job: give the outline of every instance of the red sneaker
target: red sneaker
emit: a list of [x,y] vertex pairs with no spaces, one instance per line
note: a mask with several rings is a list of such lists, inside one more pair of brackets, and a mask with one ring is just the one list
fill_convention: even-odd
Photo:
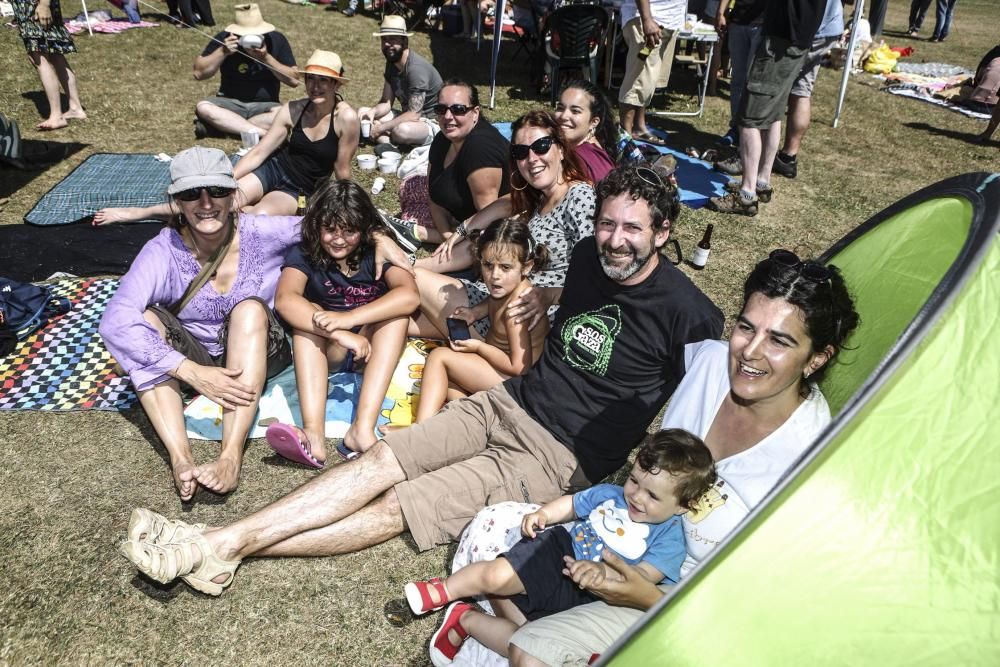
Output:
[[[405,585],[404,594],[413,613],[418,616],[444,608],[449,603],[449,598],[443,582],[441,578],[433,578],[426,581],[411,582]],[[432,600],[430,592],[431,587],[436,591],[438,602],[436,603]]]
[[[452,663],[468,634],[460,624],[460,620],[464,613],[473,609],[470,604],[463,602],[456,602],[448,607],[442,624],[430,639],[429,651],[432,663],[437,667],[442,667]],[[458,645],[453,644],[449,638],[449,630],[453,630],[461,638]]]

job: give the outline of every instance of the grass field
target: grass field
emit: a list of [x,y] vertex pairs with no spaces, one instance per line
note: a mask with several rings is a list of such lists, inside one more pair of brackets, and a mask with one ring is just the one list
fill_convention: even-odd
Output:
[[[250,441],[240,488],[226,499],[201,493],[189,508],[181,508],[148,420],[136,410],[126,414],[90,413],[0,413],[0,483],[6,491],[0,519],[0,664],[210,663],[221,664],[425,664],[425,645],[438,619],[430,617],[397,629],[384,620],[383,605],[400,596],[405,581],[443,573],[452,551],[446,547],[419,554],[405,536],[356,555],[331,558],[247,562],[232,587],[218,600],[200,596],[181,583],[164,588],[142,578],[116,552],[133,506],[144,506],[192,520],[218,524],[242,516],[310,478],[315,473],[275,463],[263,441]],[[799,179],[776,179],[776,197],[754,220],[685,209],[675,233],[688,253],[708,222],[716,223],[711,264],[692,278],[731,316],[735,312],[740,282],[750,267],[773,247],[787,247],[805,255],[818,254],[846,232],[900,197],[945,177],[968,171],[1000,171],[1000,140],[981,147],[968,142],[985,124],[932,106],[883,94],[867,75],[852,78],[840,129],[830,128],[840,73],[823,71],[814,97],[814,122],[801,153]],[[76,36],[79,54],[71,56],[89,118],[55,134],[34,131],[45,98],[14,29],[0,30],[0,110],[18,121],[26,138],[73,143],[76,150],[68,159],[42,172],[0,171],[0,197],[11,197],[0,213],[0,224],[17,224],[40,196],[94,152],[173,153],[193,144],[193,104],[214,91],[216,82],[195,82],[189,64],[207,40],[195,32],[166,26],[116,35]],[[371,33],[377,22],[367,15],[348,19],[338,13],[268,0],[261,2],[264,16],[288,36],[301,65],[316,47],[339,51],[348,68],[347,100],[356,106],[377,100],[383,61]],[[891,1],[884,36],[891,45],[914,46],[913,60],[947,62],[973,68],[996,40],[1000,11],[995,0],[965,0],[957,6],[951,37],[940,45],[903,37],[909,0]],[[420,33],[410,41],[413,48],[432,58],[444,76],[459,75],[478,84],[485,96],[489,67],[488,42],[482,52],[439,34]],[[655,122],[673,134],[676,147],[707,147],[729,122],[724,84],[719,98],[709,98],[703,118]],[[494,120],[509,120],[544,101],[511,98],[510,88],[527,88],[524,58],[513,58],[513,44],[504,46]],[[669,102],[674,107],[692,105],[693,79],[678,72]],[[220,28],[229,22],[229,4],[213,5]],[[196,454],[205,461],[215,454],[216,444],[196,445]],[[387,209],[395,205],[392,186],[376,200]],[[235,141],[207,140],[203,143],[234,151]],[[67,0],[64,15],[77,14],[79,2]]]

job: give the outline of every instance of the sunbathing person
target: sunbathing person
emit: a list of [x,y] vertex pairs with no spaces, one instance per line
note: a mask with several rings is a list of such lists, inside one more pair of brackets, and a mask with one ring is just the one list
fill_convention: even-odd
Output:
[[[350,179],[351,163],[358,146],[360,127],[356,111],[338,94],[344,80],[344,70],[340,57],[334,52],[315,51],[305,67],[305,86],[309,98],[288,102],[282,106],[266,135],[235,166],[234,175],[238,182],[235,206],[240,212],[273,215],[293,215],[299,207],[299,196],[309,197],[322,182],[332,175],[339,179]],[[172,217],[180,212],[172,201],[150,207],[120,208],[105,208],[94,214],[94,224]]]

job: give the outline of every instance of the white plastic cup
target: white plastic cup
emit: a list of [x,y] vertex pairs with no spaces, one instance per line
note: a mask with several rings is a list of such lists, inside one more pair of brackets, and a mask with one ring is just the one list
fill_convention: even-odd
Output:
[[357,160],[359,167],[363,170],[375,170],[378,158],[372,154],[361,154],[357,156]]
[[374,181],[371,190],[371,194],[376,195],[380,193],[384,189],[385,183],[385,179],[381,177],[377,177]]
[[363,138],[370,138],[371,132],[372,122],[364,119],[361,123],[361,133]]
[[252,148],[258,144],[260,139],[259,131],[254,130],[249,131],[240,131],[241,138],[244,148],[248,149]]

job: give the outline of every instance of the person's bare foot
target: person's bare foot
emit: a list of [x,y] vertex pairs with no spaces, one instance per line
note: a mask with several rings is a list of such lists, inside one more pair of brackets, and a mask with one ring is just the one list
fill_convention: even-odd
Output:
[[343,443],[346,448],[359,453],[363,453],[372,447],[377,441],[373,427],[363,426],[354,421],[343,439]]
[[327,450],[325,444],[325,433],[321,433],[302,430],[306,437],[305,444],[314,458],[321,462],[325,462],[327,458]]
[[199,466],[195,472],[195,477],[200,485],[211,491],[220,494],[227,494],[236,488],[238,484],[241,466],[241,462],[227,457],[221,457],[212,463]]
[[182,461],[172,465],[172,470],[176,487],[182,501],[187,502],[194,496],[198,486],[196,475],[197,466],[192,461]]
[[68,123],[61,115],[54,118],[50,118],[36,125],[36,129],[42,131],[50,131],[68,127]]
[[87,114],[81,109],[71,109],[61,115],[64,120],[76,119],[77,120],[82,120],[87,118]]
[[103,225],[117,222],[130,221],[129,208],[105,208],[97,211],[93,217],[93,225]]

